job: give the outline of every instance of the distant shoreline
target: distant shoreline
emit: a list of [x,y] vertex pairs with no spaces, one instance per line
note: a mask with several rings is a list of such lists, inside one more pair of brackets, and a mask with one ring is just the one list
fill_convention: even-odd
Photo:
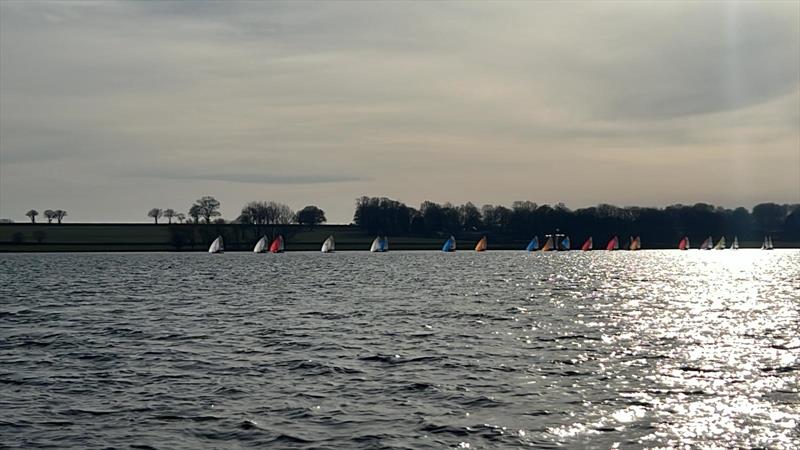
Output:
[[[300,225],[187,224],[107,223],[32,224],[28,223],[0,224],[0,252],[6,253],[13,252],[33,253],[38,252],[205,252],[213,239],[221,235],[225,242],[226,252],[248,252],[262,235],[272,237],[280,234],[285,237],[286,251],[319,251],[322,242],[331,234],[335,237],[337,251],[367,251],[376,235],[367,232],[354,225],[319,225],[312,227]],[[488,236],[489,250],[511,250],[522,251],[530,239],[477,231],[455,234],[459,251],[471,251],[478,240],[484,235]],[[409,235],[389,236],[390,250],[440,250],[444,241],[450,234],[440,233],[434,236]],[[655,240],[643,238],[643,249],[676,249],[679,238]],[[760,247],[761,239],[747,239],[739,236],[741,249]],[[800,242],[774,240],[777,248],[800,248]],[[580,248],[584,234],[573,234],[572,239],[573,250]],[[606,247],[600,236],[595,236],[595,250]],[[691,236],[695,249],[704,237]],[[539,240],[546,234],[539,232]],[[620,236],[622,242],[628,237]]]

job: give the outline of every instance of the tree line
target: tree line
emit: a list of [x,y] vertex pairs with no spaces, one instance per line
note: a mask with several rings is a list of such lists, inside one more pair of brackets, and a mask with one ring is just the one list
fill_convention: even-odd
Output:
[[[47,219],[48,223],[52,223],[55,219],[59,225],[62,221],[67,215],[67,211],[59,209],[53,210],[48,209],[43,212],[44,217]],[[39,211],[32,209],[27,211],[25,215],[31,219],[31,223],[36,223],[36,217],[39,216]]]
[[[270,201],[250,201],[242,208],[238,217],[229,223],[257,225],[275,225],[295,223],[312,226],[327,222],[324,211],[316,206],[310,205],[305,207],[299,211],[295,212],[286,204]],[[188,217],[196,224],[204,223],[209,224],[213,223],[222,224],[226,223],[219,210],[221,203],[212,196],[203,196],[192,204],[188,211]],[[174,217],[181,224],[187,219],[187,215],[179,213],[172,209],[151,208],[146,215],[154,219],[154,223],[158,225],[158,220],[163,217],[167,218],[170,225]]]
[[760,203],[751,210],[741,207],[729,209],[704,203],[689,205],[676,204],[663,208],[641,207],[622,207],[606,204],[572,210],[562,203],[554,205],[539,205],[530,201],[515,201],[509,206],[488,204],[478,207],[470,202],[460,205],[425,201],[416,209],[396,200],[376,197],[362,197],[356,200],[354,222],[359,227],[373,234],[410,234],[421,235],[454,234],[465,232],[495,233],[511,238],[524,239],[534,235],[542,235],[557,230],[577,238],[595,236],[596,238],[637,235],[650,242],[671,242],[685,236],[727,235],[759,240],[765,233],[785,239],[800,239],[800,204]]

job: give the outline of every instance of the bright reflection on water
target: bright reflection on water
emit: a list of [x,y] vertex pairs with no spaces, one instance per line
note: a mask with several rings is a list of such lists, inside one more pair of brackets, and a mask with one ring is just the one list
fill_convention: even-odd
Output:
[[716,448],[721,447],[800,448],[800,336],[800,251],[664,251],[527,254],[520,252],[456,253],[418,252],[256,255],[161,254],[1,255],[0,262],[0,432],[4,444],[25,448],[148,445],[160,448],[254,447],[299,448],[363,448],[656,447]]

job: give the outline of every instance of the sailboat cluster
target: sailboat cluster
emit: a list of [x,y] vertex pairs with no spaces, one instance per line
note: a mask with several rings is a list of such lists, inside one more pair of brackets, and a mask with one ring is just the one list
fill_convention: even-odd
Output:
[[[542,252],[571,250],[570,237],[560,234],[546,235],[545,244],[540,249],[538,236],[534,237],[524,249],[529,252],[542,251]],[[258,240],[253,250],[254,253],[282,253],[284,249],[284,238],[279,234],[270,244],[268,237],[264,236]],[[726,248],[726,240],[723,236],[715,243],[710,235],[700,246],[700,250],[720,250],[728,248],[734,250],[739,249],[738,237],[735,237],[730,246]],[[378,236],[373,240],[369,252],[387,252],[389,248],[389,241],[387,236]],[[219,235],[212,243],[208,250],[209,253],[224,253],[223,239]],[[329,236],[323,243],[321,249],[322,253],[335,253],[335,241],[333,236]],[[451,236],[443,243],[442,252],[455,252],[457,247],[455,237]],[[642,246],[640,236],[631,236],[626,249],[632,251],[640,250]],[[618,236],[613,236],[603,248],[609,252],[621,249]],[[482,252],[488,250],[488,243],[487,236],[482,236],[473,249],[477,252]],[[593,238],[589,237],[580,247],[581,251],[594,251]],[[771,236],[765,236],[761,250],[771,250],[774,249]],[[681,239],[678,245],[678,250],[687,250],[691,248],[688,236]]]

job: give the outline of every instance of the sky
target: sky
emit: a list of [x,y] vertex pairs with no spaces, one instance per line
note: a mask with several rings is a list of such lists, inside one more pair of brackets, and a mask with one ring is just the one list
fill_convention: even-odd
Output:
[[0,4],[0,217],[24,222],[27,210],[64,209],[70,222],[148,222],[147,211],[155,206],[185,212],[196,198],[210,194],[221,201],[223,217],[233,220],[248,200],[274,200],[298,209],[308,204],[322,207],[331,223],[350,223],[357,196],[387,196],[416,207],[423,201],[508,205],[516,199],[581,207],[602,203],[648,206],[703,202],[748,208],[759,202],[800,203],[800,2],[304,2],[46,2],[2,0]]

